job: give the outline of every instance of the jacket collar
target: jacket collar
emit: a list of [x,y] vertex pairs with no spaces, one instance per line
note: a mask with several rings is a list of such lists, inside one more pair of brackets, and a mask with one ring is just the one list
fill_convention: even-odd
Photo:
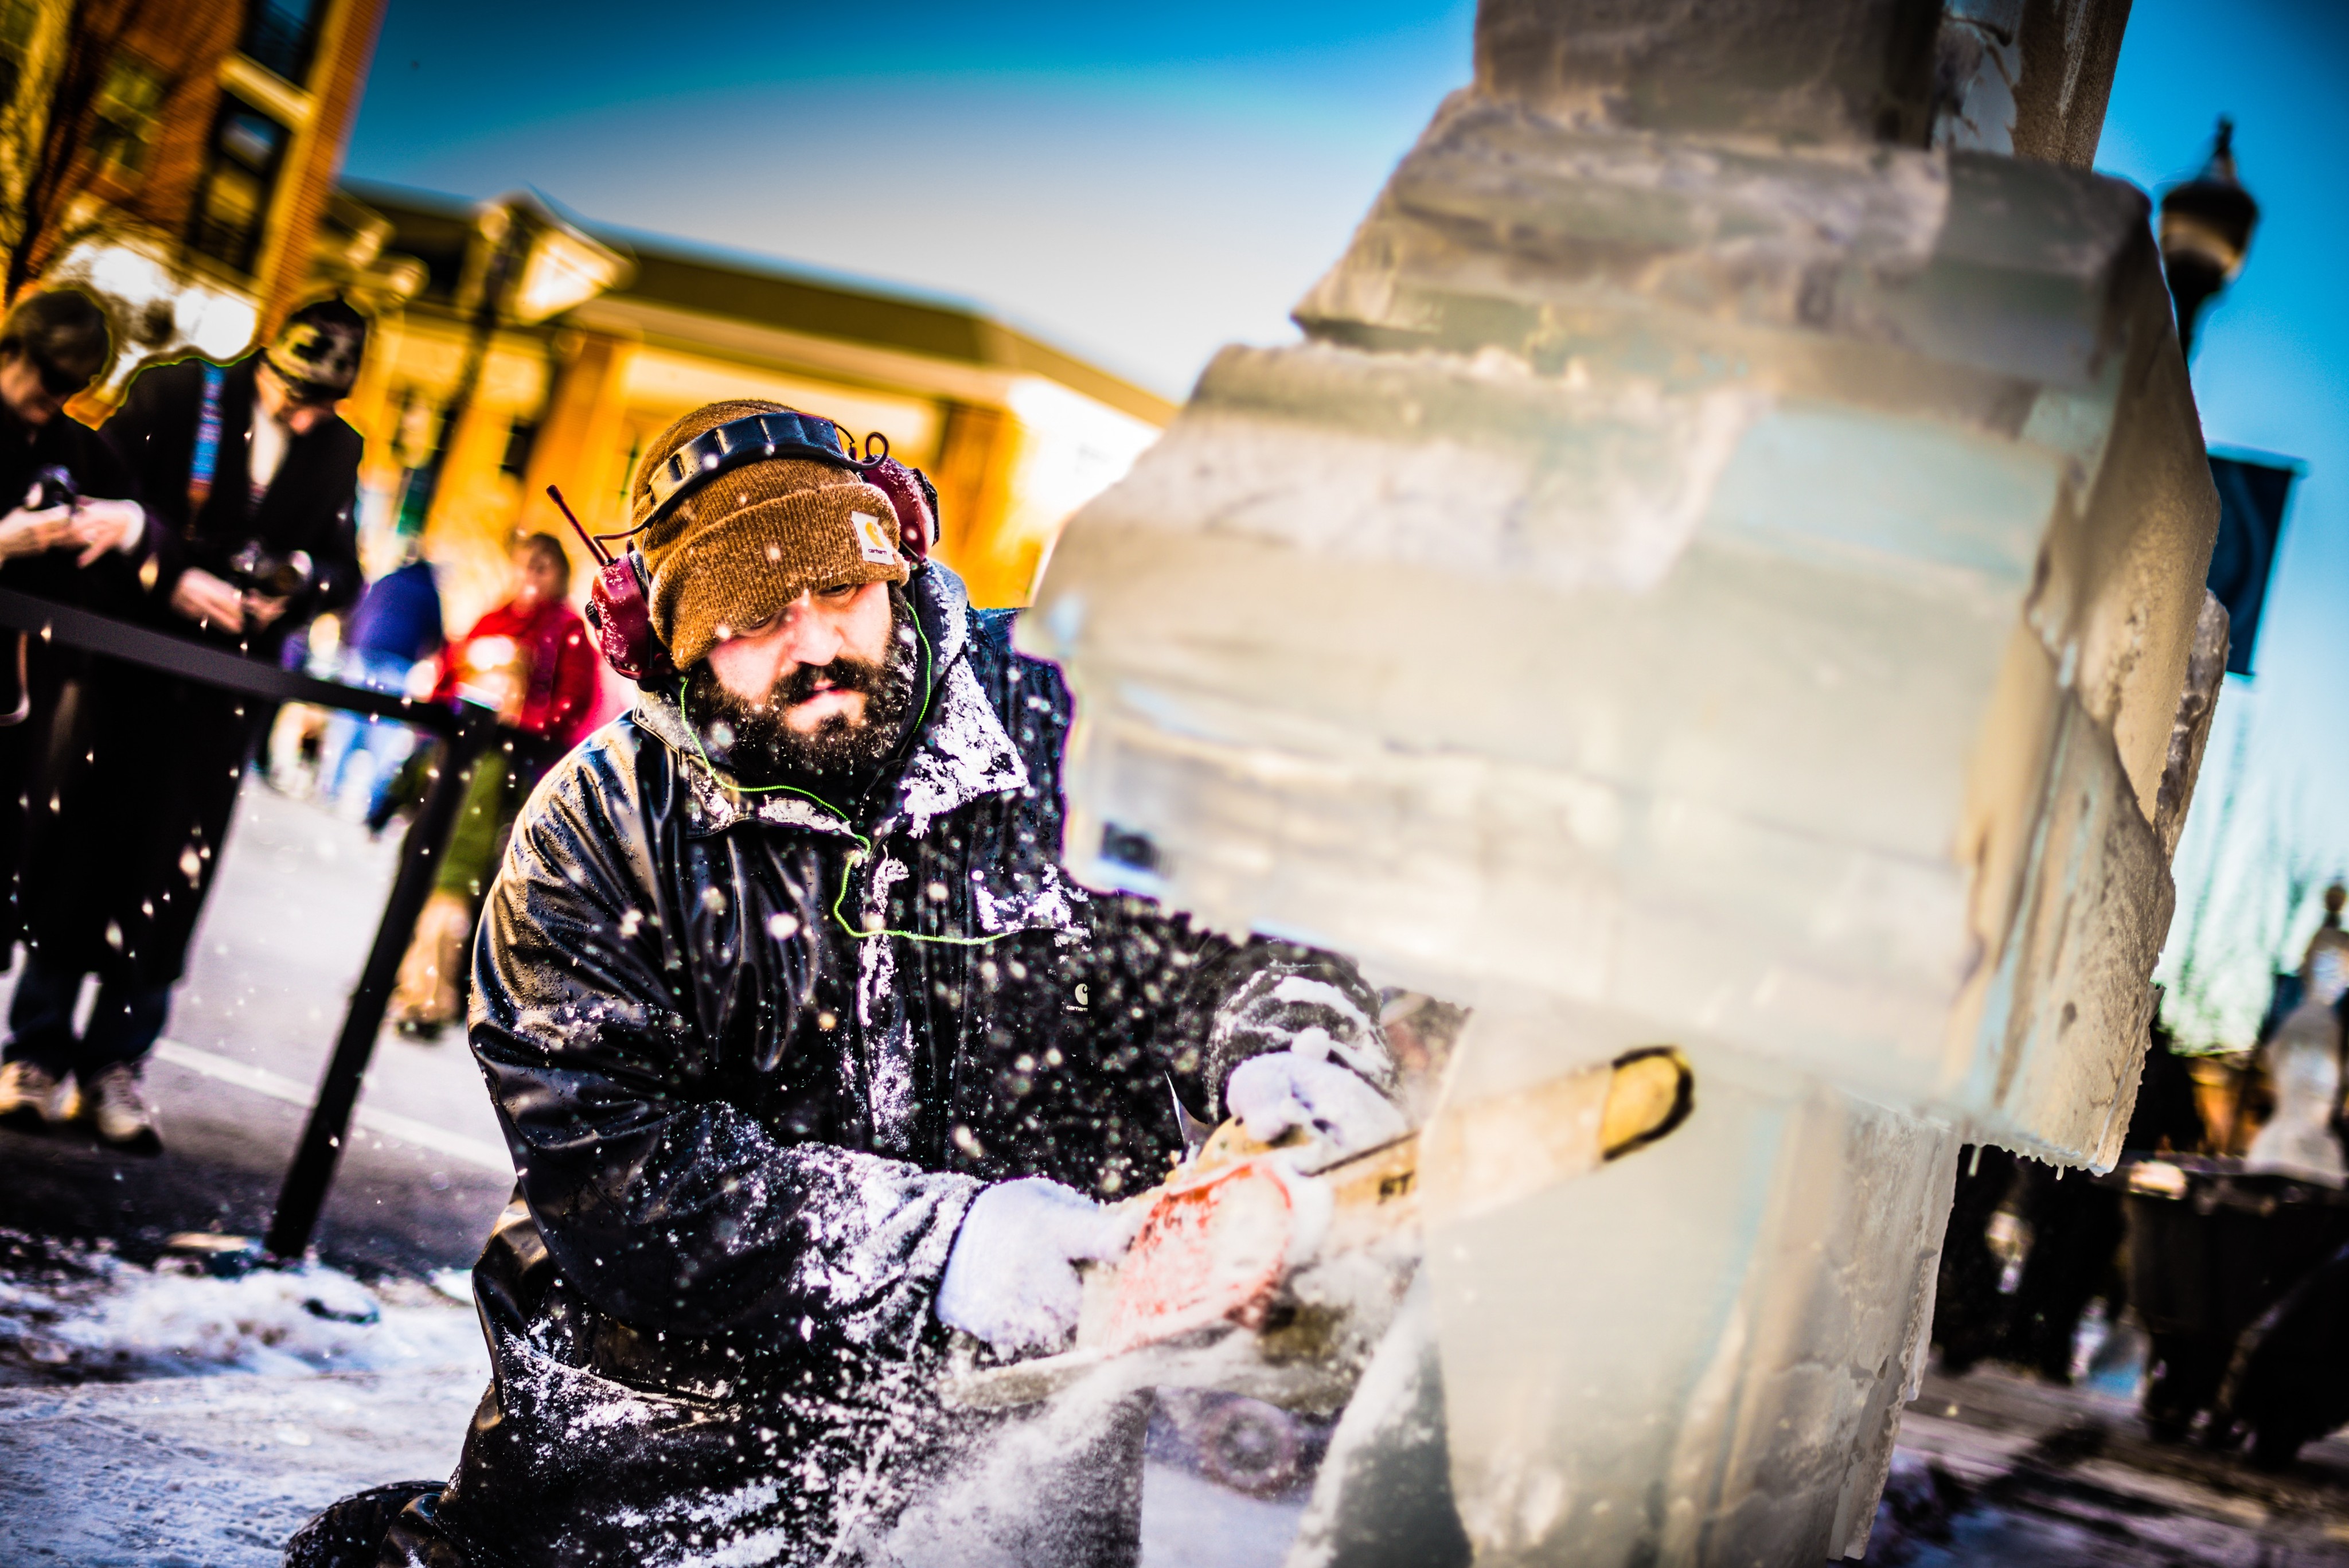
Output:
[[[891,805],[872,831],[876,839],[904,828],[918,838],[936,820],[978,799],[1024,790],[1030,781],[1018,751],[965,656],[968,650],[969,609],[966,589],[952,571],[933,561],[913,579],[911,589],[925,633],[932,641],[933,688],[929,706],[907,758],[889,784]],[[696,836],[719,834],[744,820],[849,836],[852,825],[813,798],[790,793],[745,793],[723,767],[708,763],[673,692],[643,692],[630,718],[667,749],[687,785],[689,832]]]

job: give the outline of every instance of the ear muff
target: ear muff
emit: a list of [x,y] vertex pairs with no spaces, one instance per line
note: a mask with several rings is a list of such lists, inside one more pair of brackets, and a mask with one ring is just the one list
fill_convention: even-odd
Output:
[[586,618],[596,636],[600,650],[614,670],[648,691],[667,691],[678,677],[668,652],[654,628],[649,608],[650,574],[641,555],[632,545],[598,571],[586,609]]
[[864,482],[882,491],[890,502],[899,525],[899,543],[902,552],[916,563],[926,562],[937,537],[935,492],[925,475],[918,470],[885,456],[864,472]]

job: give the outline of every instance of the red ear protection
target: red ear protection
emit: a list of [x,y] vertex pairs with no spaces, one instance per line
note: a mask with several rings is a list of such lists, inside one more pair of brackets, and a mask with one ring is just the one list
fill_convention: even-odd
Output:
[[618,557],[609,560],[597,573],[585,614],[606,661],[616,671],[647,690],[673,690],[678,674],[654,628],[648,606],[649,576],[640,554],[631,545]]
[[887,495],[899,524],[901,550],[916,562],[926,562],[937,536],[935,490],[921,472],[885,456],[864,472],[863,478]]
[[[616,557],[578,522],[554,484],[546,493],[601,563],[585,614],[603,655],[615,671],[648,691],[674,691],[679,676],[652,622],[649,607],[650,577],[642,556],[631,545]],[[899,522],[900,547],[917,566],[926,563],[937,535],[935,488],[919,470],[885,458],[864,471],[864,477],[886,495]]]

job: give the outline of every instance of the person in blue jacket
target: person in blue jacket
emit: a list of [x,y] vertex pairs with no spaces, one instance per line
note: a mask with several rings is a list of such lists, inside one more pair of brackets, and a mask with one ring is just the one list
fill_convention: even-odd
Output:
[[[371,583],[352,612],[342,640],[336,674],[341,680],[374,691],[395,691],[404,689],[416,665],[438,652],[445,640],[442,608],[431,565],[422,557],[419,543],[410,539],[402,563]],[[329,800],[339,800],[352,784],[353,763],[364,756],[369,763],[365,816],[373,821],[399,768],[417,742],[412,728],[389,721],[337,711],[330,722],[321,753],[319,789]]]

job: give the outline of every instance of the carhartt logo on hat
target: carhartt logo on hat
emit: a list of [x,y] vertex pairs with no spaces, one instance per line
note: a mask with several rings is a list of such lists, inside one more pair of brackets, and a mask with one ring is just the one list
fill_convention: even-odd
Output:
[[856,510],[849,515],[857,531],[861,552],[865,562],[886,566],[901,565],[896,546],[890,536],[890,525],[870,513]]

